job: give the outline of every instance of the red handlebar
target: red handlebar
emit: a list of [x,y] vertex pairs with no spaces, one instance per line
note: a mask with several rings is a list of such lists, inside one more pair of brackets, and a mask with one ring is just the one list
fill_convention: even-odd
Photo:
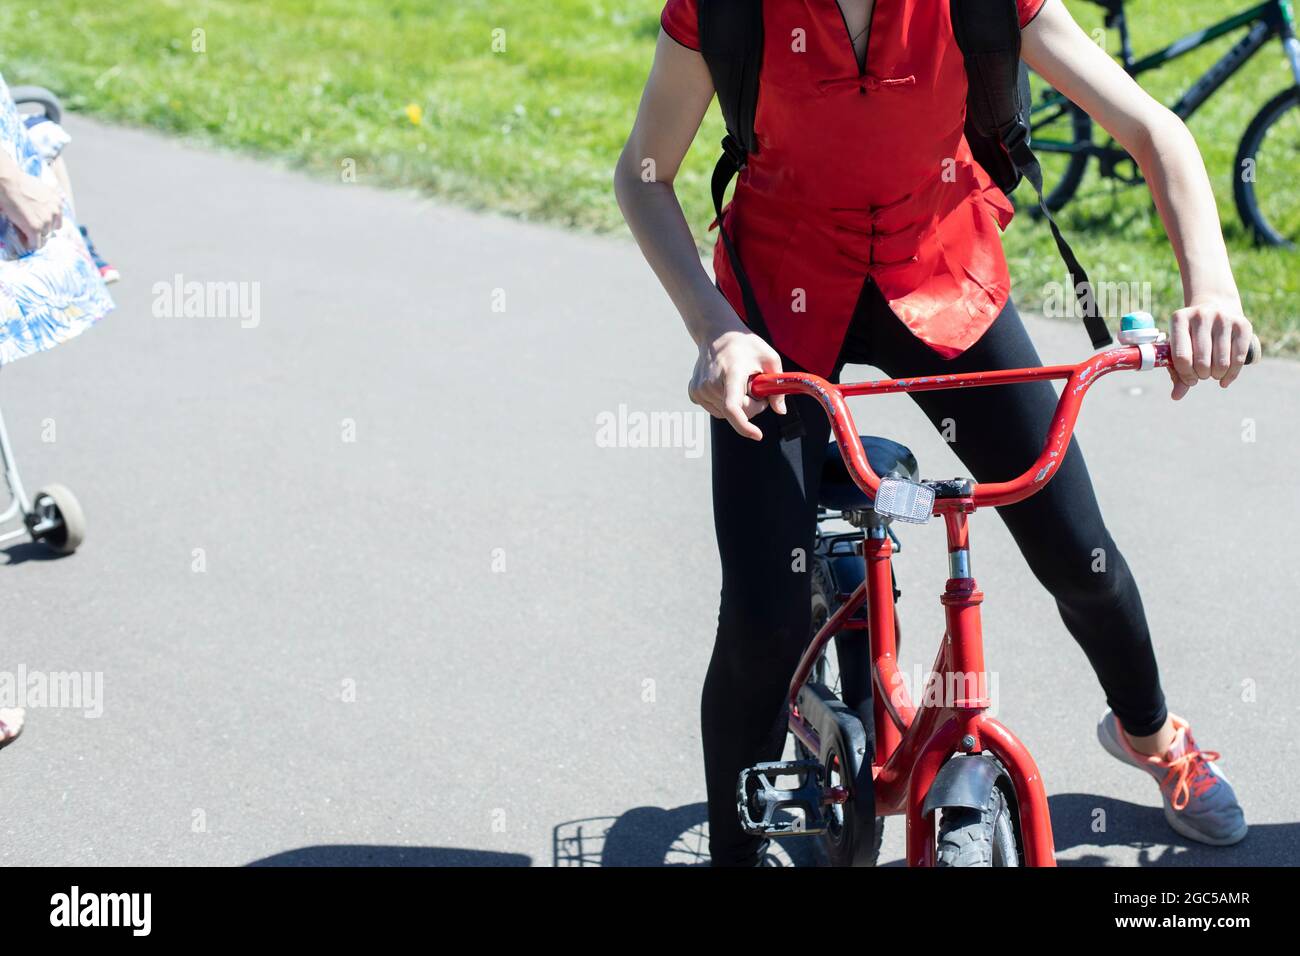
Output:
[[818,376],[805,373],[761,373],[751,377],[749,392],[755,398],[801,393],[818,399],[830,420],[831,428],[851,477],[864,492],[874,498],[880,482],[870,467],[845,399],[851,396],[975,387],[1054,379],[1067,380],[1049,428],[1045,447],[1036,461],[1022,475],[1009,481],[974,485],[970,500],[974,507],[1000,506],[1018,502],[1036,493],[1053,477],[1072,437],[1084,394],[1100,377],[1118,370],[1168,367],[1171,348],[1163,341],[1152,345],[1119,347],[1097,353],[1077,365],[1069,365],[881,380],[837,386]]

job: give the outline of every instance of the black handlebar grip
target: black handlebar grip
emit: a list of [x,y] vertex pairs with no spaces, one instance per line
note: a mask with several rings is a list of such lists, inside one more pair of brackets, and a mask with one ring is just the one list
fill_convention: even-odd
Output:
[[1258,336],[1253,336],[1244,365],[1250,365],[1257,364],[1262,357],[1262,347]]

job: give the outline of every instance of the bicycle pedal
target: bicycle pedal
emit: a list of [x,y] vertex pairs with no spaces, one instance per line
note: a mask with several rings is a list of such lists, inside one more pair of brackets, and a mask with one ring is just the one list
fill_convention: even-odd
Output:
[[[747,833],[772,836],[813,835],[825,832],[828,822],[825,810],[826,796],[823,784],[823,769],[815,760],[798,760],[761,763],[741,771],[737,785],[737,805],[741,826]],[[776,787],[775,778],[787,775],[797,776],[801,782],[793,788]],[[778,820],[777,813],[784,810],[799,810],[803,817],[791,816]]]

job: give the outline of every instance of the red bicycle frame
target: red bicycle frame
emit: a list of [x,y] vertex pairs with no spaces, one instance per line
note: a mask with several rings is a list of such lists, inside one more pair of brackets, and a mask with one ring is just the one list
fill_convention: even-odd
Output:
[[[1098,379],[1112,372],[1169,366],[1170,346],[1162,342],[1103,350],[1080,364],[866,382],[837,386],[816,375],[801,373],[764,373],[751,378],[750,394],[756,398],[798,393],[818,398],[829,418],[834,436],[853,481],[874,500],[880,481],[871,468],[845,399],[856,396],[998,385],[1049,379],[1066,380],[1041,455],[1024,473],[1010,481],[971,485],[969,495],[935,498],[933,514],[944,519],[951,571],[941,598],[947,626],[929,681],[943,680],[942,704],[930,703],[928,692],[918,708],[912,703],[897,665],[894,602],[891,569],[892,545],[889,538],[864,536],[865,579],[812,640],[800,661],[789,688],[790,730],[814,755],[820,752],[819,732],[798,712],[798,695],[831,638],[845,629],[867,629],[873,673],[876,753],[873,768],[877,815],[906,815],[906,860],[911,867],[935,865],[935,814],[922,811],[926,796],[942,765],[956,753],[992,753],[1008,771],[1018,804],[1023,855],[1027,866],[1054,866],[1054,847],[1046,795],[1038,769],[1026,748],[1003,724],[988,715],[980,608],[983,597],[969,571],[968,515],[979,508],[1015,503],[1035,494],[1051,480],[1069,445],[1085,393]],[[865,602],[867,621],[854,617]],[[945,692],[960,681],[960,693]]]

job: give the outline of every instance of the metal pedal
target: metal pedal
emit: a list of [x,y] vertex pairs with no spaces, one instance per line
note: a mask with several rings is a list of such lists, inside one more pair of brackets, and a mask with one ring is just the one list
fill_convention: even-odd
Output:
[[[823,786],[823,770],[819,763],[813,760],[763,762],[740,772],[737,785],[737,806],[741,826],[749,834],[778,836],[819,834],[827,829],[828,819],[825,809],[826,796]],[[801,782],[795,788],[780,788],[775,785],[775,778],[785,775],[797,775]],[[802,810],[802,819],[794,817],[778,821],[775,816],[779,811],[790,808]],[[758,785],[751,794],[751,779]],[[761,814],[758,820],[753,817],[755,809]]]

